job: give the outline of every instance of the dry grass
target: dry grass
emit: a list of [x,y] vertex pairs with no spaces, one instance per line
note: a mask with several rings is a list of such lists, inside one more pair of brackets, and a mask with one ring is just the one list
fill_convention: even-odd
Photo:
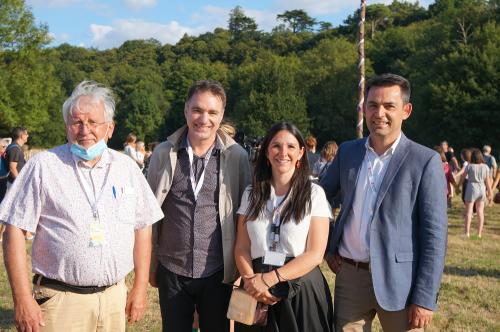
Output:
[[[449,210],[449,239],[446,265],[441,288],[438,311],[435,315],[433,323],[427,331],[500,331],[500,205],[486,208],[486,222],[485,231],[481,240],[474,236],[467,240],[461,236],[463,232],[463,209],[458,199],[454,203],[457,207]],[[12,318],[13,314],[10,290],[4,269],[0,267],[0,331],[14,331]],[[156,290],[149,289],[149,307],[145,318],[134,326],[129,327],[128,331],[161,331],[161,321],[158,298]],[[323,269],[333,291],[334,276],[325,265]],[[382,330],[376,321],[374,331]]]

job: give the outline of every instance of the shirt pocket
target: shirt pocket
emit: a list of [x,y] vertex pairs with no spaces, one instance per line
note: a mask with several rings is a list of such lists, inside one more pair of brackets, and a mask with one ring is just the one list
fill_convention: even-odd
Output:
[[119,221],[120,222],[130,224],[134,224],[136,219],[137,193],[131,188],[125,187],[123,193],[119,197],[115,206],[115,212]]

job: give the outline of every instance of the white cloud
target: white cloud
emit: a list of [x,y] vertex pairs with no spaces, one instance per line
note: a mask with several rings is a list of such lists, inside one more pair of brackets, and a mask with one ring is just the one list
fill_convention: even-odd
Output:
[[152,7],[156,6],[157,0],[123,0],[123,1],[127,7],[128,7],[135,10],[143,8]]
[[276,17],[278,13],[279,12],[271,11],[263,11],[251,9],[244,9],[245,13],[245,15],[254,19],[258,25],[259,30],[271,31],[273,27],[277,25]]
[[221,7],[211,6],[203,6],[200,12],[194,12],[190,17],[193,25],[198,26],[198,29],[203,29],[206,31],[211,31],[217,27],[221,27],[225,28],[227,25],[229,10]]
[[48,38],[50,42],[54,41],[56,39],[56,35],[54,33],[48,32]]
[[52,43],[59,44],[69,42],[71,37],[68,33],[57,33],[49,32],[48,34],[50,39]]
[[154,22],[150,22],[139,19],[121,19],[113,21],[112,25],[102,25],[92,24],[90,28],[92,35],[92,46],[102,49],[120,46],[124,42],[128,40],[139,39],[148,39],[153,38],[158,40],[163,44],[167,43],[174,44],[186,33],[190,35],[195,35],[207,30],[203,28],[191,28],[180,25],[177,21],[172,21],[168,23],[164,24]]
[[95,42],[99,42],[105,39],[107,34],[113,31],[113,27],[109,26],[93,24],[91,24],[90,28],[92,35],[92,40]]

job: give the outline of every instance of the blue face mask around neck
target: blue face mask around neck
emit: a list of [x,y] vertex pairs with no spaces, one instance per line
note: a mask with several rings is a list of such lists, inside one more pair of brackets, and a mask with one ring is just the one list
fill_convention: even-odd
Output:
[[99,142],[87,149],[76,143],[73,143],[70,150],[73,154],[82,159],[87,160],[92,160],[100,156],[104,151],[107,147],[107,145],[103,138]]

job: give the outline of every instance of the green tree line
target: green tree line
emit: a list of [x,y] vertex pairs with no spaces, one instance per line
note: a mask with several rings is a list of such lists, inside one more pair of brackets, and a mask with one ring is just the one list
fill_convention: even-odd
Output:
[[[261,136],[272,123],[282,120],[294,122],[305,134],[312,133],[322,142],[332,139],[341,142],[355,137],[358,77],[357,70],[357,29],[359,10],[353,13],[339,26],[317,20],[301,9],[293,9],[277,15],[277,24],[270,33],[260,30],[258,24],[238,6],[230,11],[228,25],[197,36],[184,35],[175,45],[163,44],[154,39],[127,41],[117,48],[102,50],[65,45],[49,47],[48,25],[36,25],[34,16],[24,0],[3,0],[0,9],[0,134],[6,137],[11,127],[22,124],[30,130],[30,145],[48,147],[65,142],[65,131],[60,111],[62,103],[81,80],[91,79],[111,87],[117,96],[116,129],[110,145],[119,148],[130,131],[147,141],[161,141],[183,123],[183,108],[187,89],[195,79],[213,79],[221,81],[228,91],[226,114],[246,135]],[[426,9],[415,3],[394,0],[390,5],[376,4],[368,5],[366,11],[366,65],[367,77],[386,72],[398,73],[410,79],[413,87],[412,98],[414,113],[403,129],[413,139],[431,147],[444,138],[456,147],[477,146],[488,143],[500,149],[500,113],[497,106],[499,79],[499,0],[438,0]]]

